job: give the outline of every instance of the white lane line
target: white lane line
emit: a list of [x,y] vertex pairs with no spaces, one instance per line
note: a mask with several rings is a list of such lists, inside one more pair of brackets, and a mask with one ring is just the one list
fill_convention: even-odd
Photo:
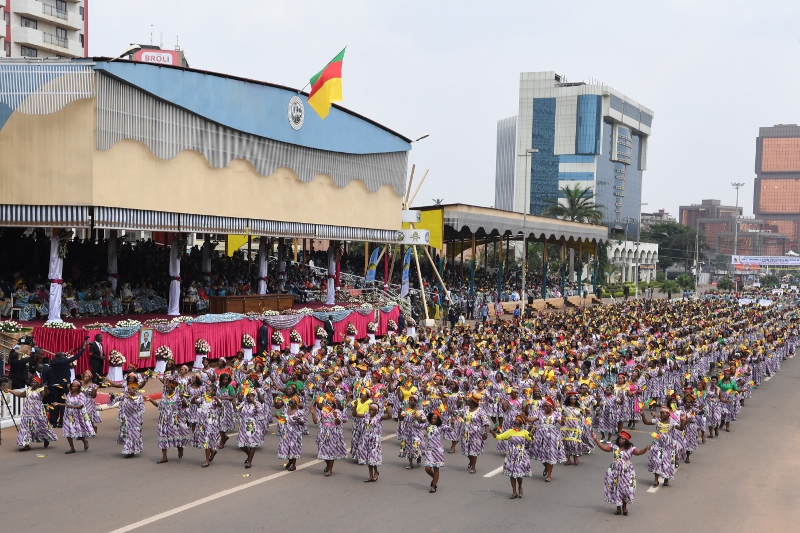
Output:
[[658,491],[661,487],[663,484],[663,479],[660,477],[659,476],[660,484],[656,487],[651,487],[647,489],[648,494],[649,493],[654,493]]
[[[142,527],[171,516],[215,500],[278,478],[291,473],[287,471],[283,471],[268,476],[264,478],[250,482],[234,488],[228,489],[162,513],[118,529],[112,531],[111,533],[125,533]],[[320,460],[313,460],[296,467],[296,471],[324,462]],[[396,437],[396,433],[383,436],[382,440],[387,440],[391,438]]]
[[485,478],[490,478],[502,472],[503,468],[503,466],[501,466],[491,471],[483,476]]
[[770,380],[771,378],[772,380],[772,376],[769,376],[765,377],[763,381],[765,382]]

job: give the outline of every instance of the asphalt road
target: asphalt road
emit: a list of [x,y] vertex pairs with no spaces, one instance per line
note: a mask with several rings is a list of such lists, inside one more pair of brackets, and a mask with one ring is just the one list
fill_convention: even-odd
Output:
[[[347,460],[336,462],[333,477],[323,478],[323,463],[316,460],[315,427],[304,441],[304,454],[295,473],[286,473],[276,456],[277,438],[270,433],[265,448],[256,454],[252,470],[243,469],[244,454],[233,447],[222,449],[210,468],[201,469],[202,451],[189,448],[181,461],[172,450],[169,463],[157,465],[160,454],[155,440],[156,410],[148,406],[144,425],[145,453],[125,460],[116,444],[116,410],[104,411],[98,437],[90,440],[90,450],[65,457],[66,441],[61,439],[45,451],[40,446],[21,454],[14,447],[15,430],[4,430],[0,452],[0,523],[4,531],[57,530],[61,533],[145,531],[257,531],[290,528],[296,531],[343,529],[350,531],[529,531],[538,527],[557,532],[631,530],[664,532],[716,527],[727,533],[793,531],[800,521],[800,486],[795,482],[800,469],[800,413],[796,408],[800,378],[800,359],[789,359],[779,374],[758,388],[729,432],[700,446],[689,465],[682,465],[670,486],[651,490],[652,477],[646,470],[646,455],[634,458],[638,479],[637,495],[628,517],[613,515],[614,507],[603,501],[603,476],[611,458],[599,450],[582,458],[580,466],[556,466],[551,484],[537,476],[524,481],[525,498],[511,501],[509,482],[501,473],[486,477],[502,465],[502,457],[493,451],[479,457],[477,475],[467,474],[465,457],[447,454],[437,494],[428,494],[429,479],[422,469],[405,470],[406,461],[397,457],[400,443],[391,436],[384,441],[384,463],[378,483],[364,483],[366,469]],[[648,427],[634,433],[634,443],[643,446],[650,440]],[[394,433],[394,423],[386,423],[384,434]],[[491,436],[487,449],[495,450]]]

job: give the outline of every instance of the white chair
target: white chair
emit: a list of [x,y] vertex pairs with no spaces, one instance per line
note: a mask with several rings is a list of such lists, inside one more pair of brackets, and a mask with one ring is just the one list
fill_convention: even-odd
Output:
[[13,293],[10,295],[10,299],[12,307],[10,315],[10,320],[14,320],[15,311],[16,313],[16,319],[19,320],[20,318],[21,308],[19,307],[15,307],[14,304],[14,295]]

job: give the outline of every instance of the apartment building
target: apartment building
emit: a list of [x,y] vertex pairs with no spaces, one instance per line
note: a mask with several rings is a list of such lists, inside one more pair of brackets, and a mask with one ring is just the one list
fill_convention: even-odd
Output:
[[2,45],[1,57],[13,58],[26,57],[32,58],[51,57],[88,57],[88,0],[0,0],[0,8],[3,14],[3,23],[0,27],[0,41]]

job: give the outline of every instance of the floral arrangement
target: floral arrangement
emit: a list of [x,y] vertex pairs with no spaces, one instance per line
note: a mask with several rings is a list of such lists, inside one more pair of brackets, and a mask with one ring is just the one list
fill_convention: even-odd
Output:
[[250,348],[250,349],[254,348],[256,344],[254,338],[250,335],[248,334],[244,334],[242,338],[242,348]]
[[178,316],[171,319],[171,322],[176,323],[188,323],[192,321],[194,317],[186,316]]
[[374,322],[368,322],[367,327],[367,329],[368,333],[375,334],[377,331],[377,324]]
[[339,311],[343,311],[347,310],[344,306],[338,305],[333,305],[329,310],[334,312]]
[[311,308],[305,307],[297,310],[298,314],[303,314],[307,315],[312,313],[313,311]]
[[169,319],[157,318],[153,318],[155,319],[150,319],[145,321],[146,326],[150,326],[165,325],[169,323]]
[[291,309],[287,309],[283,311],[279,314],[286,315],[297,315],[301,313],[297,310]]
[[59,241],[57,253],[58,257],[62,259],[66,258],[67,252],[67,247],[68,243],[72,240],[74,233],[72,230],[62,230],[58,236],[58,241]]
[[158,361],[168,361],[173,360],[173,354],[170,348],[162,344],[156,351],[155,356]]
[[409,317],[406,319],[406,323],[407,327],[416,327],[417,323],[412,317]]
[[206,340],[202,339],[198,339],[195,344],[195,352],[198,354],[206,354],[210,353],[211,349],[210,345]]
[[22,332],[23,328],[16,322],[10,320],[8,321],[4,321],[0,322],[0,332],[7,333],[15,333]]
[[357,330],[352,322],[348,322],[347,329],[346,328],[347,335],[354,336],[358,334]]
[[328,336],[326,331],[325,330],[322,326],[317,326],[315,333],[316,338],[322,340],[326,340]]
[[284,338],[280,331],[276,330],[272,333],[271,339],[273,344],[276,345],[282,345],[284,342]]
[[113,326],[109,323],[105,322],[96,322],[94,323],[88,324],[84,326],[84,329],[89,330],[100,330],[104,328],[110,328]]
[[47,321],[43,326],[44,328],[53,329],[73,330],[76,329],[74,323],[58,321],[60,322]]
[[123,366],[126,361],[125,357],[120,352],[116,350],[111,350],[109,357],[109,366]]
[[133,319],[125,319],[117,322],[115,327],[120,328],[132,329],[133,328],[138,328],[142,326],[142,324],[140,321]]
[[301,336],[296,330],[292,329],[290,333],[290,342],[293,343],[302,344],[303,340]]
[[387,324],[387,327],[389,331],[397,331],[398,327],[395,321],[390,319]]
[[369,303],[364,303],[359,306],[359,307],[363,309],[370,310],[373,308],[371,304]]

